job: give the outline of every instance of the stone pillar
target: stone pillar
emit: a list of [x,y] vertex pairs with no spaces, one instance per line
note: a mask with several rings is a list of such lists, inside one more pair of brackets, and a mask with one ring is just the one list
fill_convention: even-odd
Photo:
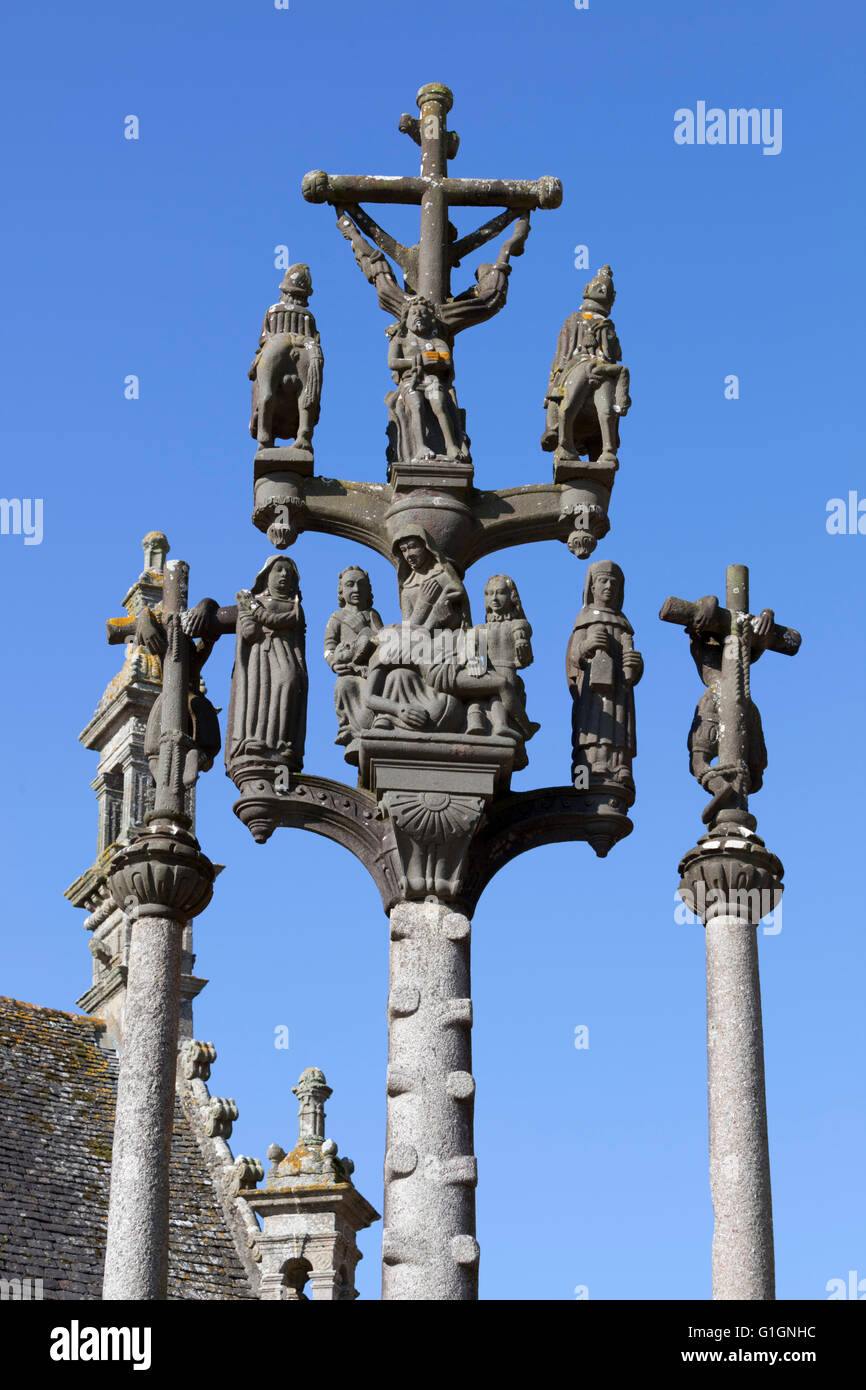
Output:
[[475,1236],[475,1191],[477,1172],[473,1140],[474,1080],[471,1073],[470,923],[467,917],[438,902],[403,902],[391,909],[388,1102],[383,1249],[383,1300],[477,1300],[479,1251]]
[[127,982],[126,1025],[117,1100],[103,1297],[107,1300],[153,1300],[167,1297],[169,1199],[168,1176],[174,1110],[183,924],[175,919],[141,916],[133,923]]
[[710,830],[681,862],[680,896],[705,924],[706,940],[709,1134],[711,1192],[715,1217],[712,1262],[714,1300],[771,1300],[775,1298],[773,1232],[764,1071],[762,1020],[756,932],[760,917],[777,908],[782,894],[782,864],[749,825],[727,825]]
[[707,1018],[710,1179],[715,1219],[712,1258],[714,1300],[771,1300],[775,1299],[773,1234],[764,1070],[762,1020],[756,927],[741,916],[719,916],[706,922]]

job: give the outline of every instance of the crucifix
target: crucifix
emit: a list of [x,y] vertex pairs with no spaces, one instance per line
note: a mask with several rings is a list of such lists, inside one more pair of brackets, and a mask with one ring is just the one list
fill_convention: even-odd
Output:
[[[451,90],[439,82],[424,85],[416,95],[421,117],[403,114],[398,127],[421,147],[420,176],[381,176],[329,175],[321,171],[310,171],[303,180],[303,196],[312,203],[328,203],[339,210],[352,209],[352,217],[373,240],[402,267],[406,289],[422,296],[432,304],[441,307],[450,297],[450,270],[465,255],[485,243],[517,217],[536,209],[555,209],[562,203],[561,181],[548,175],[536,181],[451,178],[447,171],[448,161],[458,153],[459,137],[447,128],[447,115],[454,101]],[[420,204],[420,240],[415,247],[404,247],[355,206],[361,202]],[[461,240],[454,239],[448,216],[450,206],[503,207],[507,210]]]
[[696,710],[688,741],[691,771],[713,796],[702,816],[709,830],[681,860],[679,896],[705,926],[710,1184],[715,1218],[712,1255],[713,1297],[718,1300],[773,1300],[775,1296],[773,1231],[757,933],[758,923],[772,911],[774,935],[779,929],[783,866],[757,834],[757,821],[748,808],[748,796],[760,788],[767,761],[760,716],[750,696],[750,667],[766,649],[793,656],[801,645],[800,633],[777,624],[769,608],[756,617],[749,613],[749,573],[744,564],[727,567],[726,609],[712,595],[693,603],[670,597],[659,612],[662,620],[682,625],[690,635],[692,655],[707,689]]
[[[713,796],[702,816],[706,824],[738,820],[748,816],[748,796],[759,789],[767,762],[760,717],[750,695],[750,668],[766,649],[791,656],[797,653],[801,640],[800,633],[775,623],[773,610],[765,609],[756,617],[749,613],[749,573],[745,565],[731,565],[726,572],[726,608],[721,608],[716,597],[708,596],[695,603],[672,597],[665,602],[659,615],[662,620],[683,625],[690,634],[692,655],[708,691],[699,702],[689,739],[692,773]],[[713,757],[718,757],[718,766],[712,766]]]

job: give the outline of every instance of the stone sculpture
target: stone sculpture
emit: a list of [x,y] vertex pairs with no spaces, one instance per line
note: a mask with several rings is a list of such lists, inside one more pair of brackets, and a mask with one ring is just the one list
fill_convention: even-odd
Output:
[[[698,702],[688,740],[690,771],[712,798],[701,815],[706,824],[712,824],[720,810],[734,801],[737,767],[712,765],[719,757],[720,700],[724,643],[724,637],[712,629],[718,625],[719,600],[714,596],[708,596],[698,601],[693,619],[688,627],[691,654],[706,690]],[[746,681],[742,694],[742,714],[746,732],[744,753],[748,771],[746,794],[752,794],[761,788],[767,757],[760,714],[748,690]],[[765,609],[751,621],[749,664],[755,664],[766,648],[774,623],[773,610]]]
[[577,789],[590,789],[605,781],[633,791],[632,764],[636,751],[634,688],[643,675],[643,658],[634,648],[633,629],[622,611],[624,596],[624,575],[619,566],[609,560],[593,563],[587,571],[583,607],[576,620],[566,655],[567,680],[573,700],[572,778]]
[[800,634],[775,623],[773,609],[763,609],[758,616],[747,613],[748,572],[745,566],[730,566],[728,571],[729,607],[722,609],[716,596],[707,596],[693,603],[674,598],[667,599],[660,613],[662,620],[683,625],[690,638],[690,651],[706,689],[697,705],[688,738],[691,772],[712,798],[701,817],[710,826],[729,820],[737,823],[748,817],[748,796],[761,788],[767,761],[761,718],[750,692],[750,668],[767,649],[792,656],[800,649]]
[[335,688],[335,704],[339,727],[335,743],[348,747],[358,731],[369,726],[372,716],[365,702],[365,686],[370,658],[376,650],[376,635],[382,628],[382,619],[373,606],[373,595],[368,573],[358,566],[350,566],[341,572],[338,581],[338,609],[331,614],[326,627],[324,643],[325,660],[337,676]]
[[294,439],[294,447],[286,454],[313,459],[312,437],[319,416],[324,361],[314,317],[308,308],[309,297],[313,292],[309,266],[297,263],[287,270],[280,287],[280,299],[267,310],[261,331],[258,349],[248,374],[253,384],[250,432],[261,448],[273,447],[277,438]]
[[622,364],[620,345],[610,313],[615,297],[611,268],[604,265],[585,287],[582,307],[567,318],[560,332],[545,401],[547,413],[546,426],[541,442],[542,449],[555,452],[556,463],[567,463],[587,454],[590,462],[616,467],[619,442],[619,420],[626,415],[630,406],[628,369]]
[[[527,718],[525,704],[525,686],[517,671],[532,665],[531,627],[526,618],[514,579],[507,575],[493,575],[485,585],[485,626],[478,630],[477,652],[468,663],[469,674],[486,674],[489,680],[500,682],[496,693],[468,706],[467,733],[484,733],[511,738],[516,741],[529,740],[541,726]],[[525,754],[515,766],[525,766]]]
[[[217,712],[207,696],[201,672],[212,650],[213,641],[197,640],[190,644],[188,660],[189,685],[187,699],[187,730],[191,741],[186,754],[182,774],[182,785],[188,791],[194,787],[199,773],[210,769],[221,747],[221,740]],[[132,641],[134,645],[163,662],[168,649],[168,635],[162,613],[144,606],[134,621]],[[156,782],[160,752],[163,695],[161,691],[151,708],[145,730],[144,751],[149,763],[151,774]],[[109,642],[119,640],[121,633],[117,629],[109,633]]]
[[[338,208],[338,227],[352,246],[358,266],[376,289],[380,306],[398,319],[388,331],[391,342],[387,361],[398,389],[385,397],[389,413],[389,463],[434,458],[470,462],[469,441],[465,431],[465,413],[459,410],[454,385],[453,345],[456,334],[497,314],[506,304],[511,256],[521,256],[530,230],[529,215],[520,218],[511,237],[504,244],[495,264],[482,263],[476,271],[476,284],[460,294],[435,303],[412,289],[415,266],[408,249],[395,243],[360,208]],[[401,289],[385,256],[361,235],[359,227],[367,229],[404,265],[405,289]],[[502,221],[497,219],[492,236]]]
[[466,461],[469,457],[464,415],[459,409],[453,385],[454,371],[452,353],[432,304],[420,295],[405,300],[399,321],[393,331],[388,356],[388,364],[397,388],[386,396],[389,415],[389,459],[414,461],[436,457]]
[[232,678],[226,746],[226,764],[230,773],[241,758],[264,757],[281,763],[296,772],[303,766],[308,680],[305,657],[305,625],[297,568],[291,558],[275,555],[266,562],[249,591],[242,590],[237,593],[236,658]]

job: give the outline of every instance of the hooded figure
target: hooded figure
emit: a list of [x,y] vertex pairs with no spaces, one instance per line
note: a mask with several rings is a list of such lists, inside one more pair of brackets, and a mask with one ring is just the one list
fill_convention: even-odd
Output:
[[227,768],[240,757],[264,755],[286,763],[292,771],[300,771],[303,765],[308,679],[305,658],[305,619],[300,600],[299,575],[292,559],[276,554],[265,563],[250,591],[239,590],[235,667],[232,676],[226,745]]
[[631,762],[636,753],[635,712],[633,688],[643,674],[643,657],[634,649],[633,630],[623,613],[624,574],[613,561],[599,561],[587,568],[583,607],[577,618],[566,654],[566,674],[573,701],[573,778],[579,790],[590,786],[589,773],[633,789]]
[[465,707],[455,692],[458,677],[466,662],[461,647],[443,638],[472,626],[469,599],[455,566],[436,549],[426,529],[410,523],[397,532],[393,541],[403,625],[384,627],[377,636],[379,646],[370,661],[365,699],[375,727],[456,732],[465,728]]
[[409,524],[402,527],[395,535],[392,546],[397,568],[397,576],[403,622],[431,631],[435,628],[455,630],[472,626],[469,600],[457,569],[434,545],[427,531],[419,525]]

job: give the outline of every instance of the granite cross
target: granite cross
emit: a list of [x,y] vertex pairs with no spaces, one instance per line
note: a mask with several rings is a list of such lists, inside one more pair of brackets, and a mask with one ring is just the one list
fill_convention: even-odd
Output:
[[746,565],[731,565],[726,570],[726,608],[721,608],[715,598],[704,598],[695,603],[673,597],[666,600],[659,615],[662,620],[682,625],[693,632],[711,634],[722,639],[722,659],[718,690],[719,731],[718,740],[718,768],[730,777],[735,794],[730,814],[734,818],[748,812],[749,772],[748,764],[750,683],[750,665],[754,647],[759,653],[767,649],[788,655],[795,655],[802,643],[799,632],[775,623],[772,610],[767,609],[757,618],[749,613],[749,571]]
[[[417,292],[434,304],[441,304],[450,296],[450,269],[465,254],[494,236],[521,212],[559,207],[563,196],[560,180],[547,175],[536,181],[453,178],[447,174],[447,162],[455,156],[459,143],[456,133],[447,129],[446,118],[454,100],[451,91],[441,83],[423,85],[416,96],[421,119],[403,114],[399,128],[421,147],[421,169],[418,177],[329,175],[319,170],[308,173],[303,180],[303,196],[310,202],[353,208],[359,202],[421,204],[420,239],[417,247],[404,248],[366,216],[361,224],[382,249],[398,261]],[[504,207],[508,210],[458,242],[452,242],[448,216],[450,206]]]

